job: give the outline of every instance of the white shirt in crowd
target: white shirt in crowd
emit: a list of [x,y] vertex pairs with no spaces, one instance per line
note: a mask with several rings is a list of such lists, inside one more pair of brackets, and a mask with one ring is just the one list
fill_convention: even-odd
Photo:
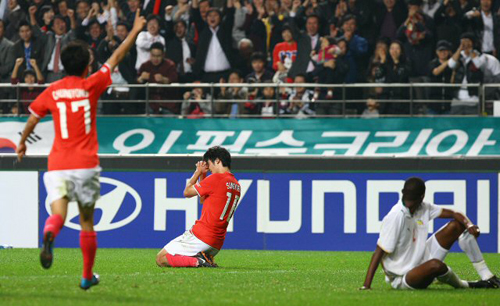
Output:
[[[319,37],[319,35],[317,34],[314,36],[310,36],[311,40],[311,50],[315,50],[315,47],[318,41]],[[308,65],[306,72],[308,73],[313,71],[315,67],[314,66],[313,61],[311,60]]]
[[217,34],[219,27],[215,28],[217,29],[209,28],[212,32],[212,39],[211,39],[206,58],[204,68],[204,72],[217,72],[226,70],[230,69],[230,64],[226,56],[218,39]]
[[[466,55],[462,50],[460,59],[465,67],[471,60],[475,66],[483,72],[484,76],[484,83],[498,83],[500,76],[500,61],[493,56],[488,54],[480,54],[476,51],[472,51],[478,55],[474,58]],[[457,97],[459,101],[456,100],[452,101],[452,105],[473,105],[477,104],[479,100],[478,96],[470,96],[468,91],[467,86],[462,86],[458,93]],[[450,58],[448,62],[449,68],[453,69],[457,66],[457,62]],[[468,84],[468,80],[464,77],[462,84],[464,85]]]
[[493,31],[493,19],[491,11],[487,16],[484,12],[481,12],[481,14],[483,22],[484,27],[482,41],[482,52],[491,52],[495,50],[493,42],[494,42]]
[[187,59],[192,57],[191,55],[191,51],[187,42],[185,38],[182,38],[181,41],[182,45],[183,63],[184,73],[188,73],[192,71],[192,67],[191,66],[187,61]]
[[442,211],[439,206],[425,202],[411,215],[410,210],[399,201],[383,219],[380,234],[377,245],[387,253],[382,259],[382,264],[386,275],[389,279],[404,275],[415,267],[421,264],[424,259],[430,221],[440,216]]
[[[452,106],[457,105],[461,105],[472,106],[476,105],[479,101],[478,96],[474,95],[475,96],[470,96],[467,85],[468,81],[464,73],[464,77],[462,81],[462,85],[458,92],[457,99],[453,99]],[[474,65],[478,68],[483,65],[484,58],[483,55],[479,55],[474,58],[470,56],[466,55],[465,51],[461,51],[461,55],[460,59],[465,68],[472,59]],[[448,62],[448,68],[455,69],[458,63],[451,57]]]
[[[55,35],[56,40],[55,43],[54,48],[52,53],[50,62],[48,63],[47,70],[50,71],[54,71],[54,63],[57,45],[58,40],[60,40],[64,37],[63,36],[57,35]],[[58,67],[59,65],[59,71],[62,72],[64,71],[64,67],[63,67],[61,59],[59,58],[59,62]],[[59,57],[62,51],[62,47],[60,50]]]
[[[112,84],[117,85],[124,84],[128,84],[127,80],[124,78],[119,70],[118,65],[111,74]],[[131,88],[127,87],[109,87],[107,91],[108,95],[109,93],[110,95],[113,90],[119,92],[129,92]]]
[[136,42],[137,58],[135,67],[137,71],[143,63],[147,62],[150,58],[150,48],[153,43],[158,42],[162,43],[165,47],[165,39],[160,35],[153,36],[148,31],[142,31],[138,36]]

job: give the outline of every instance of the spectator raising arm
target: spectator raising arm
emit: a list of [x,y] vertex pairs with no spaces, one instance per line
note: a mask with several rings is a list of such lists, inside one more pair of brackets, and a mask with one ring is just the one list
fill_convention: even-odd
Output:
[[69,8],[67,13],[70,20],[70,26],[71,30],[75,30],[77,27],[76,19],[75,15],[75,11]]
[[140,9],[137,9],[133,27],[132,29],[127,37],[114,52],[107,62],[109,66],[111,71],[114,71],[114,69],[123,59],[129,51],[134,44],[136,40],[138,35],[144,27],[146,23],[145,17],[140,16]]
[[34,59],[30,59],[30,63],[33,68],[33,69],[35,72],[37,81],[39,84],[43,84],[44,82],[44,77],[38,65],[36,60]]
[[459,47],[453,55],[448,62],[448,64],[449,68],[454,69],[456,68],[457,64],[460,59],[461,52],[463,49],[463,44],[461,43]]
[[29,17],[31,25],[35,26],[39,25],[37,23],[36,17],[37,7],[33,5],[29,7]]
[[15,65],[11,76],[12,82],[17,84],[19,82],[13,80],[18,80],[18,75],[19,69],[23,62],[24,62],[24,58],[17,58],[15,62]]

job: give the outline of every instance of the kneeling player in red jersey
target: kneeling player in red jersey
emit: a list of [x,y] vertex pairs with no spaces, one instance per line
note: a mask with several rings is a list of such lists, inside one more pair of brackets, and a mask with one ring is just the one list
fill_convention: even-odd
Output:
[[77,201],[80,212],[80,222],[82,229],[80,233],[80,244],[83,256],[83,276],[79,287],[85,290],[99,283],[99,276],[92,272],[97,246],[97,241],[93,226],[93,218],[94,206],[100,194],[98,148],[96,121],[97,106],[99,97],[112,82],[111,73],[134,44],[137,37],[145,25],[145,20],[137,9],[133,29],[101,69],[87,78],[90,59],[89,47],[82,42],[71,42],[62,50],[61,61],[68,76],[59,81],[53,83],[31,104],[29,109],[32,114],[29,118],[17,149],[18,158],[20,162],[26,151],[26,140],[40,120],[50,111],[53,117],[55,128],[55,139],[48,161],[48,171],[43,177],[51,207],[52,215],[45,221],[43,245],[40,257],[42,266],[47,269],[52,266],[54,240],[64,225],[69,202]]
[[[203,160],[196,164],[196,170],[186,186],[184,196],[188,198],[199,195],[203,206],[201,217],[190,230],[169,242],[158,254],[156,258],[157,265],[161,267],[217,267],[213,260],[214,256],[219,252],[223,245],[228,225],[237,207],[240,196],[241,188],[238,182],[230,171],[231,163],[230,153],[224,148],[216,146],[209,149],[204,155]],[[206,177],[207,171],[212,172],[210,176]]]

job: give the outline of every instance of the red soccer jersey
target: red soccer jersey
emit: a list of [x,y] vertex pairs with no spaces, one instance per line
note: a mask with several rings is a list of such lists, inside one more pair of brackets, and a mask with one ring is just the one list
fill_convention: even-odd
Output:
[[38,118],[43,118],[49,110],[53,116],[55,131],[55,139],[48,160],[48,171],[59,170],[94,168],[99,165],[98,153],[98,142],[96,124],[97,103],[100,96],[112,82],[109,66],[106,64],[98,71],[87,78],[68,76],[48,87],[29,107],[30,112]]
[[224,173],[216,173],[209,176],[193,186],[200,197],[206,196],[203,205],[201,218],[197,220],[192,228],[192,232],[198,239],[215,248],[220,250],[223,245],[227,229],[228,223],[232,217],[237,207],[240,196],[240,185],[231,172]]
[[292,63],[295,61],[297,53],[297,44],[298,43],[294,42],[290,44],[286,42],[283,42],[276,44],[273,51],[273,68],[276,72],[278,68],[278,62],[280,62],[284,63],[284,62],[287,57],[291,59]]

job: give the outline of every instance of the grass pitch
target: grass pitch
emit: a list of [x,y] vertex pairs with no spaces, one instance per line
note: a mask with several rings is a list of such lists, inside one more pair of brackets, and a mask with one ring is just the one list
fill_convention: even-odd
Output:
[[[223,250],[217,257],[217,263],[223,268],[215,269],[168,269],[156,267],[154,258],[158,250],[146,249],[99,249],[95,269],[101,276],[101,284],[85,292],[78,288],[81,272],[81,254],[79,249],[56,249],[54,264],[50,270],[43,270],[38,262],[39,251],[35,249],[0,249],[0,305],[20,304],[31,305],[110,305],[114,304],[145,305],[333,305],[426,305],[500,305],[500,290],[456,290],[442,284],[433,284],[429,290],[413,291],[394,291],[383,281],[383,274],[379,268],[371,291],[359,291],[358,288],[362,285],[371,254],[367,252],[300,252]],[[450,254],[446,261],[461,278],[475,281],[479,277],[464,254]],[[485,254],[485,259],[494,272],[500,274],[500,254]]]

